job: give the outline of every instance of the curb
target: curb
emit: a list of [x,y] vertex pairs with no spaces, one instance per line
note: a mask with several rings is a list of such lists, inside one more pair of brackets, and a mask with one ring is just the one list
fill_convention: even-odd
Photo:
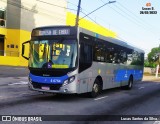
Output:
[[151,78],[145,79],[145,78],[141,80],[144,81],[160,81],[160,77],[156,78],[157,77],[153,77]]

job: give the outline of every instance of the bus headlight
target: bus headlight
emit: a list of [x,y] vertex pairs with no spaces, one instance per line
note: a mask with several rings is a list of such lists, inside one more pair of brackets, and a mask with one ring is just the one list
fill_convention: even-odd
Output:
[[75,80],[75,76],[73,76],[64,81],[63,86],[67,85],[67,84],[71,83]]

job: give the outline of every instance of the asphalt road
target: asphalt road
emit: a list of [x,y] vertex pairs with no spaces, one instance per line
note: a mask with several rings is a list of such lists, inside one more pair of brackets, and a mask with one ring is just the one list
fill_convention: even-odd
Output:
[[0,66],[0,77],[23,77],[28,75],[28,71],[29,72],[27,67],[19,67],[5,66]]
[[[159,124],[160,122],[156,121],[157,120],[151,121],[112,121],[108,122],[104,121],[89,121],[91,120],[95,120],[102,116],[99,115],[112,115],[116,118],[114,115],[120,115],[117,117],[124,115],[160,115],[160,81],[140,82],[134,85],[133,89],[129,91],[119,88],[104,91],[96,98],[89,98],[84,95],[60,95],[44,94],[37,92],[28,90],[27,83],[27,78],[22,70],[23,74],[19,76],[12,76],[12,73],[8,76],[0,76],[0,115],[70,115],[70,121],[64,122],[65,116],[57,116],[60,121],[56,121],[53,123],[85,123],[85,124],[89,123],[93,124],[106,123],[117,123],[115,124],[124,123],[146,124],[144,123],[151,124]],[[75,121],[81,119],[83,117],[83,121]],[[44,122],[51,124],[54,122]],[[80,115],[86,115],[86,116],[78,116]],[[23,122],[26,123],[32,123],[30,122]],[[20,69],[17,69],[17,73],[18,71]],[[96,116],[89,116],[94,115]]]

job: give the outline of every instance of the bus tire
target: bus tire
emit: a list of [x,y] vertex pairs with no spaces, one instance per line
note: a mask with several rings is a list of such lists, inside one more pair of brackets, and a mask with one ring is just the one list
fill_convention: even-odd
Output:
[[97,97],[99,95],[100,91],[100,83],[98,79],[96,79],[93,85],[92,90],[89,94],[90,97],[93,98]]
[[128,90],[132,89],[133,85],[133,76],[130,76],[129,80],[128,81],[128,85],[126,87],[127,91]]

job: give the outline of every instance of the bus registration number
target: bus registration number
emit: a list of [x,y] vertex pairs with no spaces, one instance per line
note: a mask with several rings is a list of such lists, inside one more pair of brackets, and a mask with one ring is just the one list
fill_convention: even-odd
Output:
[[48,87],[42,86],[41,89],[46,90],[50,90],[50,88]]

